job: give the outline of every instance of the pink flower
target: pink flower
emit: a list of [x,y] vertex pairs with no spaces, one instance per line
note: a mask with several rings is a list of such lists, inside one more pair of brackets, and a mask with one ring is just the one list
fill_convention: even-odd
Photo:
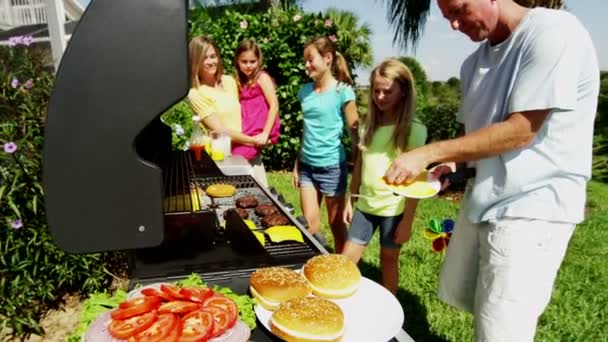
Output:
[[15,152],[17,148],[17,145],[13,142],[9,142],[4,144],[4,151],[7,153],[11,154]]
[[34,85],[33,81],[30,79],[28,79],[24,84],[24,88],[27,89],[31,89]]
[[327,27],[331,27],[333,23],[331,19],[326,19],[324,22],[324,26]]
[[296,22],[300,20],[301,20],[302,16],[299,14],[297,14],[293,16],[293,21]]
[[11,227],[14,229],[19,229],[23,227],[23,224],[21,220],[19,219],[17,219],[11,222]]
[[328,39],[333,42],[335,43],[338,39],[337,38],[335,35],[331,35],[327,37],[329,38]]
[[240,22],[240,28],[243,29],[247,29],[248,25],[248,22],[245,20],[244,20]]
[[22,40],[22,44],[26,46],[29,46],[33,41],[33,37],[31,36],[24,36]]
[[16,78],[14,78],[12,79],[10,84],[12,88],[17,88],[19,85],[19,80]]

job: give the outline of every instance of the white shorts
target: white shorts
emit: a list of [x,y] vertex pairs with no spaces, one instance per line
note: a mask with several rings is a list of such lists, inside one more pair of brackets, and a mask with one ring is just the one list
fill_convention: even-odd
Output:
[[446,303],[474,314],[475,332],[475,341],[508,342],[534,341],[537,321],[549,302],[554,281],[575,227],[574,224],[525,219],[503,219],[499,221],[473,224],[464,215],[465,210],[461,210],[460,216],[457,222],[446,253],[440,276],[438,295],[440,299]]

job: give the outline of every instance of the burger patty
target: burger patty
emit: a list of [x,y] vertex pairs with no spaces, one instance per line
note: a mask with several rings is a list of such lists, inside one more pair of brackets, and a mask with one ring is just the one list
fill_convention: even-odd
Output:
[[225,219],[227,216],[229,211],[231,210],[235,210],[239,216],[243,219],[244,219],[248,218],[249,214],[247,210],[242,208],[233,208],[235,209],[225,210],[223,214]]
[[257,206],[258,206],[258,202],[257,198],[253,195],[247,195],[245,196],[239,197],[236,201],[236,206],[239,208],[253,208]]
[[255,213],[260,216],[265,216],[270,215],[276,213],[278,213],[278,209],[275,205],[271,204],[261,204],[255,207]]
[[265,227],[270,227],[280,225],[286,225],[290,224],[290,222],[288,218],[284,215],[280,213],[275,213],[265,216],[262,220],[262,225]]

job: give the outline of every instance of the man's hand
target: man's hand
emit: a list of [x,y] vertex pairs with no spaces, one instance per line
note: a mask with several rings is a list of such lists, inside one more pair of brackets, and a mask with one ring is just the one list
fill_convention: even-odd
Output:
[[[439,179],[442,175],[451,173],[456,171],[456,164],[452,162],[450,163],[444,163],[436,166],[429,171],[434,179]],[[452,184],[450,182],[447,178],[441,185],[441,190],[445,190],[447,188]]]
[[427,160],[423,152],[419,150],[413,150],[403,154],[396,158],[386,172],[384,176],[385,181],[390,184],[401,184],[413,181],[420,173],[424,171],[428,164]]

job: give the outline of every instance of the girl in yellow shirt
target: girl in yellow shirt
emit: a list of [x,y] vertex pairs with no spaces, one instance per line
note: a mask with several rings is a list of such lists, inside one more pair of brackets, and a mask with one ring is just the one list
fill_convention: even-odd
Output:
[[395,59],[387,59],[370,73],[370,97],[368,114],[364,118],[361,127],[359,150],[357,154],[351,182],[351,190],[352,198],[358,198],[353,212],[353,199],[348,196],[343,216],[345,223],[350,224],[347,241],[343,253],[357,263],[377,228],[380,227],[380,240],[381,248],[380,255],[383,286],[394,294],[398,286],[398,270],[400,249],[403,243],[409,240],[415,211],[417,206],[417,200],[393,195],[392,191],[384,184],[383,176],[391,162],[402,152],[425,144],[427,134],[426,127],[414,117],[415,91],[412,74],[404,64]]

